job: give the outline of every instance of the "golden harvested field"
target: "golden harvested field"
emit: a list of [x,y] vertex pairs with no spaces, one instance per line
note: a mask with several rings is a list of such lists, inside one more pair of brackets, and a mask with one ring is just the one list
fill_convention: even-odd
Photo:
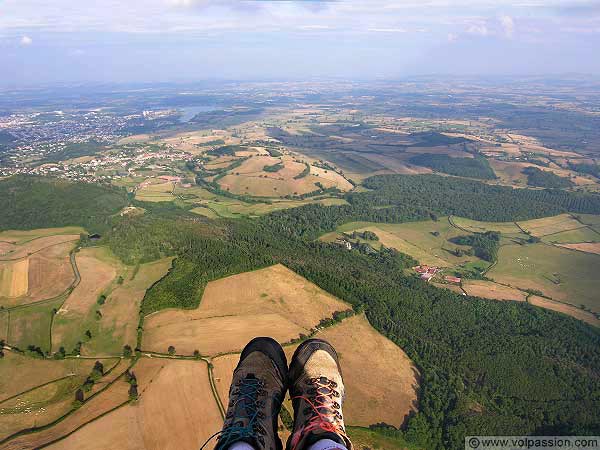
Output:
[[68,352],[75,346],[77,342],[83,340],[84,334],[89,321],[94,321],[93,316],[98,297],[106,290],[117,275],[118,266],[107,258],[106,254],[107,250],[103,248],[86,248],[79,251],[76,255],[76,261],[81,277],[80,283],[72,292],[56,315],[52,327],[52,348],[56,350],[63,345]]
[[19,303],[28,303],[57,296],[66,291],[69,286],[75,281],[75,275],[70,260],[69,253],[75,247],[75,242],[69,242],[44,249],[29,258],[29,287],[28,298]]
[[39,448],[48,444],[74,431],[86,423],[111,410],[128,400],[129,384],[123,381],[117,381],[105,391],[88,401],[80,408],[53,427],[36,433],[24,435],[16,438],[3,445],[3,450],[31,450]]
[[0,260],[17,260],[26,257],[49,247],[67,242],[79,241],[80,235],[53,235],[51,236],[39,237],[17,246],[14,252],[12,252],[0,258]]
[[578,229],[585,226],[575,219],[569,214],[561,214],[561,215],[539,219],[536,219],[517,223],[524,230],[530,233],[534,236],[541,237],[561,232]]
[[0,401],[4,401],[8,398],[40,385],[66,376],[70,374],[75,374],[83,376],[87,376],[94,364],[94,360],[78,360],[72,359],[55,361],[29,358],[12,352],[7,351],[4,358],[0,358]]
[[[94,338],[86,345],[86,349],[119,354],[126,343],[134,349],[136,344],[139,308],[147,289],[164,276],[171,266],[172,258],[165,258],[158,261],[140,265],[139,269],[132,280],[128,278],[109,295],[104,305],[100,308],[102,315],[99,325],[98,339]],[[105,342],[107,336],[111,336],[109,342]]]
[[527,294],[517,289],[501,285],[493,282],[480,280],[466,280],[463,284],[463,288],[468,295],[490,299],[499,300],[503,300],[526,301]]
[[152,351],[166,353],[169,346],[174,346],[178,354],[184,354],[191,355],[195,350],[199,350],[202,354],[213,355],[234,351],[239,351],[248,341],[257,336],[268,335],[283,342],[290,340],[302,333],[307,333],[306,329],[300,327],[276,313],[265,313],[259,314],[246,314],[242,316],[233,316],[191,319],[184,323],[178,322],[172,324],[154,327],[145,333],[143,348]]
[[76,227],[64,227],[60,228],[52,228],[29,230],[9,230],[0,232],[0,241],[6,242],[19,245],[37,238],[58,235],[78,235],[85,232],[84,228]]
[[6,342],[8,329],[8,324],[9,316],[8,312],[4,311],[0,311],[0,340],[2,340]]
[[[89,450],[102,450],[113,448],[123,450],[197,450],[208,437],[220,430],[223,422],[215,399],[210,388],[206,363],[199,361],[174,361],[163,360],[159,371],[152,376],[151,383],[139,383],[142,390],[138,401],[117,410],[85,426],[67,438],[49,447],[54,450],[79,448]],[[138,366],[146,362],[142,359],[134,370],[140,382]],[[215,440],[207,448],[214,448]]]
[[205,354],[214,354],[233,351],[240,351],[251,338],[261,335],[271,335],[284,342],[297,337],[301,333],[306,334],[324,318],[331,317],[334,312],[350,309],[348,305],[281,265],[277,265],[268,268],[232,276],[208,283],[198,309],[190,311],[176,310],[165,310],[149,316],[145,319],[143,349],[166,353],[168,345],[174,345],[179,354],[190,354],[196,349]]
[[[218,395],[222,405],[227,406],[229,399],[229,391],[234,371],[239,361],[240,353],[230,354],[217,357],[212,360],[213,366],[213,375]],[[290,363],[288,355],[288,365]]]
[[600,255],[600,242],[595,242],[593,243],[585,243],[563,244],[559,246],[566,248],[580,251],[593,254]]
[[565,178],[570,178],[575,184],[579,186],[596,184],[596,182],[587,178],[578,175],[572,171],[564,169],[551,167],[543,167],[532,163],[524,162],[510,162],[491,159],[488,161],[501,182],[505,184],[516,185],[527,185],[527,175],[521,172],[527,167],[535,167],[541,170],[553,172],[558,176]]
[[18,306],[56,297],[66,291],[69,286],[74,282],[75,276],[70,262],[69,253],[75,245],[75,240],[51,246],[41,250],[27,258],[13,261],[0,261],[0,298],[5,297],[0,303],[6,307]]
[[[344,404],[344,416],[348,425],[367,426],[375,423],[384,422],[398,427],[402,425],[410,413],[417,409],[417,396],[419,375],[418,370],[402,349],[373,329],[363,314],[346,319],[341,323],[318,332],[316,336],[331,343],[338,353],[346,387],[346,400]],[[289,362],[296,346],[285,347]],[[288,409],[292,410],[288,403]]]
[[[265,156],[253,156],[245,161],[238,167],[232,170],[224,177],[218,180],[221,188],[236,194],[245,194],[263,197],[275,197],[312,192],[318,189],[315,183],[319,182],[327,188],[335,186],[342,190],[350,190],[353,186],[343,177],[335,172],[316,168],[311,166],[311,174],[299,179],[294,178],[305,170],[305,164],[294,161],[290,156],[277,157]],[[265,166],[271,166],[279,163],[283,164],[283,168],[276,172],[270,172],[263,170]]]
[[317,176],[321,179],[333,182],[340,190],[345,191],[351,190],[354,186],[349,182],[341,175],[334,171],[311,166],[311,174]]
[[14,244],[7,242],[0,241],[0,257],[4,256],[14,251],[16,247],[15,244]]
[[556,311],[573,317],[588,323],[593,326],[600,327],[600,320],[598,319],[592,314],[588,312],[570,305],[550,300],[537,296],[531,296],[528,300],[528,302],[536,306]]
[[18,260],[0,263],[0,297],[5,297],[14,298],[23,296],[27,294],[28,290],[29,258],[25,258]]

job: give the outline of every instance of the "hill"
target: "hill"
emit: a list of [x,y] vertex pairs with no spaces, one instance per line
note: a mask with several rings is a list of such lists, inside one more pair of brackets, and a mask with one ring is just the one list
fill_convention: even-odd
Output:
[[[375,177],[364,182],[372,191],[347,194],[348,205],[326,207],[313,205],[274,213],[252,220],[215,221],[190,215],[175,204],[168,207],[143,204],[145,215],[105,217],[112,225],[97,244],[108,247],[128,268],[167,257],[176,257],[171,270],[150,288],[140,306],[138,352],[124,351],[127,356],[114,372],[103,370],[82,403],[54,427],[16,436],[1,445],[23,449],[60,438],[96,417],[114,409],[119,412],[121,425],[140,417],[154,417],[165,396],[151,386],[174,390],[178,399],[183,388],[172,384],[174,379],[199,379],[198,370],[208,372],[208,361],[193,361],[192,334],[157,336],[153,350],[168,351],[170,337],[180,339],[186,367],[145,349],[145,332],[152,336],[154,320],[184,319],[204,310],[200,298],[211,293],[211,282],[280,264],[304,279],[309,293],[316,291],[348,303],[359,318],[362,311],[373,329],[403,350],[420,372],[418,413],[410,415],[402,430],[393,433],[414,448],[463,448],[465,434],[476,432],[503,435],[546,433],[569,434],[598,432],[599,412],[595,395],[600,386],[594,374],[600,370],[600,331],[574,318],[522,302],[497,302],[459,294],[427,284],[408,272],[414,259],[395,250],[349,250],[333,243],[319,242],[315,238],[353,220],[402,223],[460,211],[469,220],[507,221],[539,218],[564,212],[597,213],[598,197],[576,193],[503,188],[470,181],[428,175],[411,177],[393,176]],[[33,306],[27,318],[18,309],[14,314],[24,325],[36,327],[27,336],[36,341],[48,340],[53,308],[60,308],[59,302]],[[255,310],[246,316],[269,315],[266,305],[275,310],[281,302],[274,285],[273,294],[255,289]],[[223,346],[218,342],[204,351],[211,356],[223,351],[237,351],[244,336]],[[291,337],[309,326],[280,311],[270,312],[286,318]],[[37,362],[46,356],[47,347],[24,351],[27,358]],[[352,320],[332,314],[321,326],[332,326],[325,331],[334,333],[337,319]],[[138,386],[134,391],[131,376],[120,375],[132,363]],[[69,201],[60,191],[52,191],[48,202]],[[205,383],[193,387],[200,398],[208,398]],[[404,415],[396,411],[393,424],[402,424]],[[25,206],[22,210],[26,218],[35,214]],[[191,425],[199,424],[201,419],[191,414]],[[248,321],[243,315],[224,320]],[[362,418],[355,423],[366,424],[370,418]],[[582,220],[594,220],[594,216],[582,216]],[[175,419],[173,430],[182,425]],[[213,405],[207,419],[214,415]],[[218,309],[227,306],[216,302]]]

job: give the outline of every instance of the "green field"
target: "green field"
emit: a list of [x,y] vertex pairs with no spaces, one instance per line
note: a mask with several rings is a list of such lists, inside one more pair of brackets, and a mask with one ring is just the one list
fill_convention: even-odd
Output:
[[50,335],[50,330],[53,317],[53,309],[59,309],[64,299],[61,298],[53,302],[19,308],[10,311],[8,336],[7,343],[20,349],[26,349],[28,345],[33,345],[38,346],[45,352],[49,351],[51,346]]
[[394,248],[415,258],[419,263],[451,268],[458,272],[475,270],[480,273],[490,264],[474,256],[457,256],[452,252],[458,248],[464,250],[470,248],[450,243],[449,239],[469,233],[454,227],[448,218],[444,217],[436,221],[409,222],[400,224],[391,224],[367,222],[352,222],[340,226],[335,233],[330,233],[322,236],[321,240],[331,242],[345,233],[369,230],[378,235],[381,244]]
[[500,247],[498,263],[486,275],[496,281],[524,289],[532,289],[539,290],[552,299],[573,304],[577,306],[584,305],[596,312],[600,311],[600,280],[598,276],[598,267],[600,267],[600,256],[567,250],[542,243],[524,246],[518,245],[508,245]]
[[[83,342],[85,346],[89,340],[85,335],[88,329],[91,333],[93,338],[97,338],[99,342],[98,351],[104,345],[112,349],[116,346],[110,333],[100,333],[100,324],[95,312],[103,308],[96,302],[100,295],[108,296],[119,286],[118,282],[119,276],[126,278],[133,268],[126,266],[106,247],[95,247],[81,250],[77,257],[77,262],[81,276],[81,281],[62,305],[61,312],[55,316],[52,326],[53,351],[57,351],[60,346],[64,346],[67,352],[71,352],[78,342]],[[88,261],[83,268],[79,255],[84,255]],[[115,278],[108,278],[111,269],[115,269]]]
[[600,230],[600,216],[596,215],[586,214],[577,214],[577,216],[582,223],[595,227],[599,232]]
[[578,229],[566,231],[549,235],[543,238],[543,240],[552,243],[558,243],[565,244],[570,243],[593,242],[600,242],[600,233],[589,227],[584,227]]
[[202,201],[202,203],[192,203],[192,199],[185,202],[196,205],[190,212],[211,218],[230,218],[255,217],[270,213],[275,211],[303,206],[309,204],[318,203],[326,206],[347,204],[346,200],[335,198],[330,198],[307,200],[275,200],[269,203],[249,203],[239,200],[215,195],[213,198]]
[[513,222],[482,222],[456,216],[452,216],[449,220],[458,227],[474,233],[483,233],[487,231],[496,231],[508,236],[521,237],[525,235],[518,226]]

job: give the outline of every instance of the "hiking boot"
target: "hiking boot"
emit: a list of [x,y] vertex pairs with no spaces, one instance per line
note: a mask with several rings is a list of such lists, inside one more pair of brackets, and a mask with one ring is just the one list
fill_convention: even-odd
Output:
[[293,355],[289,373],[289,387],[295,416],[293,432],[287,443],[287,450],[305,450],[314,443],[322,439],[330,439],[352,450],[352,445],[346,434],[342,412],[342,405],[344,398],[344,386],[337,354],[334,348],[328,342],[318,339],[310,339],[301,344]]
[[285,355],[280,345],[274,339],[261,337],[253,339],[244,349],[234,373],[229,393],[229,402],[223,429],[218,439],[216,450],[225,450],[235,442],[246,442],[257,450],[282,450],[282,443],[277,434],[279,412],[285,395],[287,378],[287,363]]

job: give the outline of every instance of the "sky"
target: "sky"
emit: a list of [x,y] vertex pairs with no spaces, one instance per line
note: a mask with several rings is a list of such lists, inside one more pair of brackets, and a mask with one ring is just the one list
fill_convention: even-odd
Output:
[[0,0],[0,86],[32,86],[56,83],[135,82],[188,82],[207,80],[304,80],[339,78],[359,80],[403,78],[418,75],[494,76],[515,75],[558,75],[577,73],[600,75],[600,0],[351,0],[309,1],[253,0]]

